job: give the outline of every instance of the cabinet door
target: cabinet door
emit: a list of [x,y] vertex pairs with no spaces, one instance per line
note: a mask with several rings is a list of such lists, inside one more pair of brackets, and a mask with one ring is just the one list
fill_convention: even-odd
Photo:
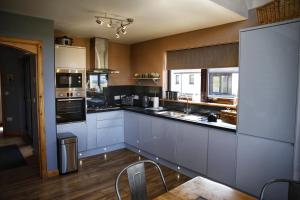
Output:
[[81,47],[67,46],[56,45],[55,50],[55,67],[58,68],[81,68],[85,69],[86,67],[86,51],[85,47]]
[[215,180],[219,181],[228,185],[235,186],[236,172],[236,156],[237,140],[237,136],[235,133],[214,129],[210,128],[209,131],[208,155],[208,163],[207,176]]
[[[238,137],[237,160],[237,174],[236,178],[237,182],[237,187],[242,190],[254,195],[258,195],[263,185],[268,181],[272,179],[279,178],[284,178],[291,179],[293,171],[293,145],[287,143],[244,135],[239,134]],[[274,196],[265,199],[279,200],[287,199],[282,195],[284,191],[280,188],[272,191]]]
[[179,123],[174,121],[158,118],[153,118],[152,121],[152,132],[154,140],[154,154],[171,162],[176,163],[176,149],[177,129],[177,123]]
[[78,138],[78,151],[81,152],[86,151],[87,149],[87,127],[85,122],[75,122],[77,123],[73,123],[61,124],[57,125],[57,131],[58,133],[65,132],[70,132],[77,136]]
[[133,146],[138,148],[139,139],[138,136],[139,127],[138,124],[138,118],[139,114],[134,113],[125,111],[124,114],[124,135],[125,143],[126,143]]
[[140,149],[141,149],[149,153],[154,153],[154,141],[152,133],[152,117],[147,116],[143,115],[139,115],[138,121],[139,125],[139,139]]
[[124,142],[124,140],[123,127],[111,127],[107,128],[97,129],[97,147],[103,147],[112,145]]
[[299,23],[291,23],[287,24],[274,26],[241,32],[240,39],[240,52],[239,93],[238,132],[241,133],[293,143],[295,132],[295,122],[297,100],[296,95],[297,94],[299,45]]
[[89,150],[97,147],[97,129],[96,125],[97,121],[97,114],[87,114],[87,149]]
[[192,170],[200,173],[204,175],[206,174],[207,164],[207,154],[208,132],[208,128],[182,123],[178,123],[178,135],[177,148],[176,148],[178,164]]

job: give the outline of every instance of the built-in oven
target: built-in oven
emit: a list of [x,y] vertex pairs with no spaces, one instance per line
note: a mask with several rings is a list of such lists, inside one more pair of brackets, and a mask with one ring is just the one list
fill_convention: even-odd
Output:
[[56,98],[56,122],[59,123],[74,122],[81,121],[85,121],[86,119],[86,99],[83,97],[75,97],[71,98]]
[[70,122],[85,121],[86,119],[86,93],[85,82],[86,80],[85,69],[73,69],[57,68],[56,71],[56,123],[63,123]]

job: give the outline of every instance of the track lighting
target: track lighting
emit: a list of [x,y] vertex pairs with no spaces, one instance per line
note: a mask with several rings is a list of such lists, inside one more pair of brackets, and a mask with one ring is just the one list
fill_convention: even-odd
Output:
[[107,23],[107,27],[110,28],[112,27],[112,20],[111,18],[109,23]]
[[128,32],[126,30],[122,28],[121,31],[124,35]]
[[105,23],[108,28],[116,28],[116,38],[120,38],[120,33],[124,34],[123,35],[127,34],[127,26],[133,23],[134,19],[130,18],[120,17],[122,16],[110,14],[104,13],[106,15],[102,16],[95,16],[97,24],[102,25]]
[[103,25],[104,22],[98,17],[96,17],[96,21],[99,25]]

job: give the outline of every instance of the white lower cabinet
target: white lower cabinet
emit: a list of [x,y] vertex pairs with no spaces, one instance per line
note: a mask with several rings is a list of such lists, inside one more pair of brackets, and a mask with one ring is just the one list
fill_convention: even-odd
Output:
[[154,140],[154,149],[153,154],[160,158],[162,158],[174,163],[178,162],[177,161],[176,156],[176,151],[177,131],[177,122],[170,120],[153,117],[152,120],[152,133]]
[[90,150],[101,147],[104,147],[124,142],[124,127],[123,122],[124,118],[123,115],[123,111],[111,111],[113,112],[95,113],[91,114],[87,114],[87,150]]
[[[237,183],[237,188],[242,190],[254,195],[258,195],[263,185],[268,181],[272,179],[281,178],[291,179],[293,174],[293,145],[289,143],[282,142],[261,138],[246,135],[238,134],[237,162],[237,173],[236,177]],[[288,196],[284,196],[284,188],[282,184],[277,187],[273,188],[271,193],[267,192],[273,196],[267,196],[266,200],[267,199],[278,200],[284,200]]]
[[96,113],[94,114],[87,114],[87,150],[91,150],[92,149],[97,148],[97,115]]
[[123,127],[119,126],[117,127],[111,127],[99,129],[97,131],[97,147],[103,147],[124,142],[124,140]]
[[138,115],[138,125],[139,141],[139,145],[141,149],[149,153],[153,153],[154,151],[154,138],[152,132],[152,118],[154,117],[150,117],[145,115]]
[[127,111],[125,111],[124,114],[124,137],[125,143],[126,143],[137,148],[138,148],[139,144],[139,126],[138,121],[139,123],[139,118],[140,114],[135,113]]
[[58,124],[57,127],[57,133],[70,132],[77,136],[78,140],[78,151],[81,152],[86,151],[87,149],[87,126],[86,122],[75,122],[73,123]]
[[208,155],[207,176],[213,179],[221,182],[231,186],[235,186],[236,178],[236,157],[237,139],[237,135],[229,133],[225,131],[209,128]]
[[206,175],[207,165],[207,159],[208,137],[208,128],[195,125],[188,124],[182,123],[178,123],[177,128],[178,134],[177,138],[176,153],[177,160],[179,165],[187,168],[196,172]]

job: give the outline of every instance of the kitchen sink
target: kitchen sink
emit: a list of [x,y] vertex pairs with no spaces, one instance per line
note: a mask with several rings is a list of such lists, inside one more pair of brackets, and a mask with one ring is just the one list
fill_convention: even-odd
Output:
[[176,118],[190,121],[206,121],[207,119],[207,118],[202,116],[191,114],[186,114],[182,112],[176,111],[159,111],[161,112],[156,112],[156,114],[157,114],[170,117],[172,118]]

